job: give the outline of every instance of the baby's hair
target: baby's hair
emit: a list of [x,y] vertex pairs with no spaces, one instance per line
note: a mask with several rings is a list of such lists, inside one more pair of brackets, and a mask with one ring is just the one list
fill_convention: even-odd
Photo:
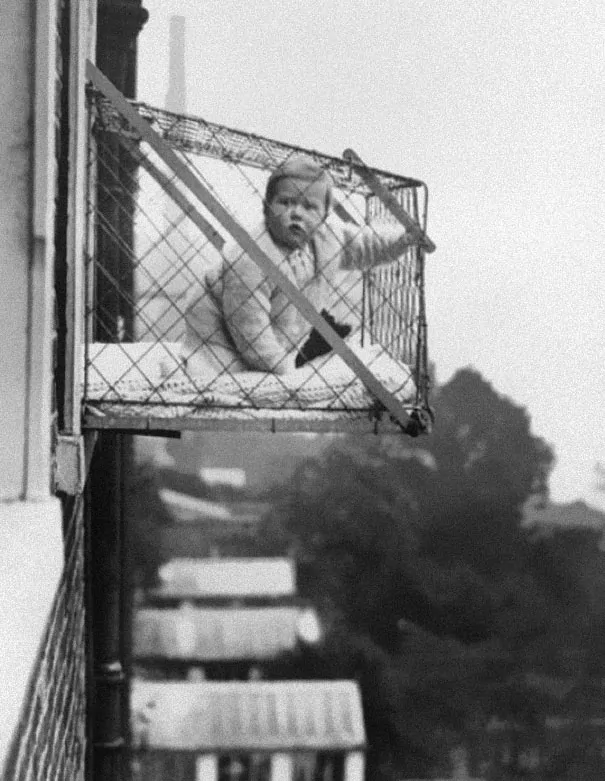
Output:
[[326,194],[325,209],[327,215],[332,205],[332,179],[329,173],[325,170],[310,157],[302,155],[298,155],[291,158],[274,170],[268,179],[265,194],[264,203],[265,209],[275,196],[278,182],[284,178],[299,179],[308,181],[310,185],[316,182],[324,181],[326,185]]

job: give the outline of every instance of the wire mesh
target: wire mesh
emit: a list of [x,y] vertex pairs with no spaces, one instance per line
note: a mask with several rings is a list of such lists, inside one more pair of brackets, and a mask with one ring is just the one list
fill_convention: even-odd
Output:
[[[329,421],[331,426],[357,418],[378,420],[384,408],[281,288],[269,279],[228,232],[212,202],[226,210],[285,276],[408,411],[428,410],[422,251],[410,241],[347,161],[136,103],[135,108],[216,200],[202,205],[157,151],[106,99],[91,90],[89,97],[94,120],[90,145],[88,210],[91,239],[87,268],[87,342],[84,391],[86,423],[90,427],[118,426],[149,427],[151,417],[163,427],[201,427],[204,422],[280,420],[285,428],[321,429],[318,423]],[[328,216],[319,212],[317,182],[300,186],[293,203],[265,202],[270,173],[303,155],[330,174],[334,198]],[[417,223],[425,218],[418,205],[426,190],[420,181],[378,171],[380,178]],[[304,211],[301,219],[283,216],[295,209]]]

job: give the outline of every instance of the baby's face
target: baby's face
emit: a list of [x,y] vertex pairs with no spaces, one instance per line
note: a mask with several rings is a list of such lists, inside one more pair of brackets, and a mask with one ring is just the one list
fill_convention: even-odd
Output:
[[290,250],[301,248],[307,244],[315,231],[326,215],[326,188],[324,183],[320,182],[311,183],[300,179],[286,178],[278,180],[274,196],[266,206],[265,212],[267,229],[276,243]]

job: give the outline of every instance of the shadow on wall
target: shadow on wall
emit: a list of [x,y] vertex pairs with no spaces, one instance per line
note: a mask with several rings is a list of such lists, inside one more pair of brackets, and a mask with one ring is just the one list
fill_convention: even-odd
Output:
[[241,483],[241,472],[245,472],[245,487],[252,491],[259,491],[286,480],[303,460],[317,455],[333,441],[334,436],[309,434],[209,433],[184,432],[180,439],[168,439],[145,437],[137,438],[137,452],[140,460],[153,460],[157,467],[169,468],[181,473],[199,475],[201,469],[214,470],[221,469],[238,470],[237,479]]

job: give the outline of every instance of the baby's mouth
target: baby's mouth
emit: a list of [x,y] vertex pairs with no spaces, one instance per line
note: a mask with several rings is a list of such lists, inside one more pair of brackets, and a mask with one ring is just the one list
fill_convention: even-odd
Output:
[[307,242],[308,238],[306,230],[299,224],[295,223],[288,226],[288,231],[292,241],[296,242],[296,245],[299,246]]

